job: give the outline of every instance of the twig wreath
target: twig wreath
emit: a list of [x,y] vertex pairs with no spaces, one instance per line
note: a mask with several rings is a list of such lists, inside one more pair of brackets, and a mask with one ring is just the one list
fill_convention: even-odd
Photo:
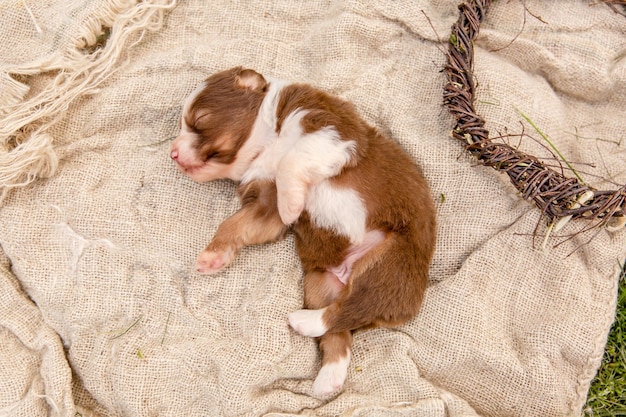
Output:
[[[451,135],[465,144],[467,152],[482,164],[507,174],[511,182],[525,200],[531,200],[541,211],[548,224],[546,240],[551,233],[560,230],[570,219],[585,219],[591,222],[582,231],[603,227],[614,232],[626,225],[626,185],[611,191],[597,190],[584,183],[581,178],[567,178],[563,171],[559,172],[547,166],[536,157],[527,154],[505,143],[495,142],[485,127],[485,120],[475,112],[475,85],[473,77],[473,66],[474,58],[473,41],[477,37],[481,23],[490,5],[493,0],[472,0],[459,5],[460,15],[452,29],[448,44],[447,61],[443,71],[448,79],[443,92],[444,104],[456,120],[456,125]],[[607,5],[619,13],[615,5],[626,5],[626,0],[603,0]],[[532,125],[531,121],[522,115]]]

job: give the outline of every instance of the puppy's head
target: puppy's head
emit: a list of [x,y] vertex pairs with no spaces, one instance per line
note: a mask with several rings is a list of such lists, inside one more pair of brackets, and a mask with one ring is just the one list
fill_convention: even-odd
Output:
[[171,144],[170,155],[181,171],[195,181],[202,182],[226,178],[239,181],[254,156],[240,154],[241,149],[249,137],[261,104],[268,88],[268,83],[261,75],[252,70],[237,67],[213,75],[203,82],[185,101],[182,113],[180,134]]

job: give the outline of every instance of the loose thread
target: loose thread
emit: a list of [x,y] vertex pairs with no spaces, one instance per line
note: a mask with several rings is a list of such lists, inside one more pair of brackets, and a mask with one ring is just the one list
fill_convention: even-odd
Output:
[[113,340],[119,338],[124,335],[126,334],[139,323],[142,318],[142,316],[139,316],[135,322],[133,324],[120,334],[111,338],[110,340]]

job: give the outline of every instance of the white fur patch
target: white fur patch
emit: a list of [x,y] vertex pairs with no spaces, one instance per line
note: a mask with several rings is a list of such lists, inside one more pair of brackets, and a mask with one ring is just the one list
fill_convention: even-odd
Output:
[[354,152],[355,143],[351,141],[343,141],[334,127],[330,126],[308,134],[302,134],[301,120],[306,114],[307,110],[296,110],[285,119],[280,133],[276,141],[268,146],[254,162],[241,181],[246,182],[256,179],[275,179],[279,176],[286,177],[281,180],[290,183],[287,177],[296,176],[299,180],[303,179],[327,178],[338,174],[343,166],[351,159]]
[[252,164],[243,176],[242,182],[248,182],[254,179],[262,179],[275,180],[278,192],[278,210],[284,224],[291,224],[297,220],[305,206],[308,191],[311,186],[338,174],[354,155],[355,141],[343,141],[334,126],[329,126],[308,134],[303,134],[301,123],[302,118],[307,114],[307,110],[297,110],[286,117],[278,138],[266,148]]
[[322,366],[313,384],[313,394],[317,397],[325,397],[341,389],[347,377],[348,369],[350,361],[350,352],[348,351],[347,355],[341,358],[337,361],[328,363]]
[[[242,184],[258,179],[276,180],[278,195],[278,209],[283,223],[290,224],[297,220],[302,211],[306,208],[317,226],[332,230],[349,238],[352,244],[362,243],[365,235],[366,209],[357,192],[351,189],[340,189],[332,186],[325,180],[338,174],[354,155],[355,149],[355,141],[343,141],[336,129],[330,126],[308,134],[303,134],[301,120],[306,114],[307,110],[297,110],[290,114],[284,121],[280,135],[272,139],[270,143],[252,163],[242,176]],[[249,141],[245,144],[240,153],[246,153],[252,143],[268,143],[262,141],[262,137],[268,137],[267,126],[275,126],[276,120],[275,113],[280,91],[284,84],[274,81],[269,86],[276,88],[275,92],[270,91],[266,97]]]
[[276,178],[276,182],[278,193],[278,208],[281,218],[285,224],[291,224],[297,220],[304,208],[309,187],[338,174],[354,155],[355,143],[352,141],[343,141],[334,126],[329,126],[302,136],[301,120],[307,111],[298,111],[289,116],[285,122],[284,135],[289,141],[300,136],[279,162]]
[[306,208],[316,226],[332,230],[339,234],[347,237],[352,244],[360,244],[364,240],[366,232],[366,227],[367,211],[365,206],[359,195],[355,190],[348,188],[341,188],[332,186],[328,181],[324,181],[310,188],[306,204]]
[[313,337],[319,337],[326,333],[327,329],[323,321],[323,315],[327,308],[322,308],[324,309],[312,310],[304,309],[295,311],[289,314],[288,315],[288,320],[290,325],[295,331],[304,336]]
[[[266,147],[269,148],[275,143],[278,136],[275,130],[276,122],[276,110],[279,98],[279,94],[286,83],[282,81],[268,78],[269,88],[260,108],[251,131],[250,136],[238,152],[237,157],[233,164],[229,168],[229,178],[244,183],[257,179],[273,179],[275,178],[261,175],[253,168],[258,164],[258,159],[267,152],[262,150]],[[264,152],[251,164],[251,161],[262,151]]]

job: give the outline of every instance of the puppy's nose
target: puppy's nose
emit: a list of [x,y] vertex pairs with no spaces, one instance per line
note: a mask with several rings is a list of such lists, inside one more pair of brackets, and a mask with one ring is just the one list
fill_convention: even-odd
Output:
[[179,155],[177,150],[172,150],[170,155],[173,160],[177,161]]

